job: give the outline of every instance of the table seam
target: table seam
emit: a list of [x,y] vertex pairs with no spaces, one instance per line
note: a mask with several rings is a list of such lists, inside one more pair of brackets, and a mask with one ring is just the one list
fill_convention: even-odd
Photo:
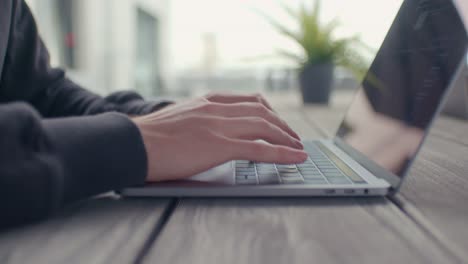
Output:
[[180,202],[180,198],[175,198],[170,201],[168,206],[165,209],[163,213],[156,223],[154,227],[142,246],[141,250],[137,254],[133,263],[138,264],[142,263],[152,247],[154,247],[159,236],[164,229],[164,228],[169,221],[172,215]]
[[[412,222],[425,234],[443,251],[450,256],[454,258],[460,263],[464,263],[463,254],[459,253],[458,250],[455,250],[456,246],[447,246],[448,244],[452,244],[449,239],[444,238],[444,237],[437,228],[431,225],[417,208],[401,194],[397,195],[402,198],[397,198],[397,196],[388,196],[384,198],[394,205]],[[319,132],[322,136],[328,137],[331,135],[326,130],[321,127],[313,120],[308,117],[306,111],[300,111],[303,116],[305,121],[307,122]],[[409,210],[405,209],[405,203],[412,208]]]

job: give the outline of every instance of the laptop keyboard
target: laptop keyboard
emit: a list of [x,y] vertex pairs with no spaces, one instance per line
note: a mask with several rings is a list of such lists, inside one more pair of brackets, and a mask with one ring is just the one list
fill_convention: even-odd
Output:
[[[334,184],[345,185],[360,184],[367,183],[363,179],[347,167],[346,170],[341,170],[338,165],[334,162],[314,144],[308,144],[304,147],[310,156],[303,164],[293,164],[285,165],[266,163],[257,163],[249,161],[240,160],[235,162],[236,184],[246,185],[269,184],[313,184],[317,185]],[[347,170],[349,173],[342,172]]]

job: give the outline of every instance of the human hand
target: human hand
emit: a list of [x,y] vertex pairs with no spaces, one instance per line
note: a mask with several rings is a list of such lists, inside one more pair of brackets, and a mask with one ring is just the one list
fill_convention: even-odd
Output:
[[[158,181],[182,179],[194,175],[231,160],[249,160],[259,162],[280,163],[284,164],[305,162],[307,157],[296,133],[272,111],[271,107],[264,98],[258,95],[247,96],[241,95],[212,94],[207,96],[172,105],[154,113],[132,119],[140,130],[146,150],[148,159],[148,170],[147,181]],[[269,143],[260,142],[256,140],[263,140]]]

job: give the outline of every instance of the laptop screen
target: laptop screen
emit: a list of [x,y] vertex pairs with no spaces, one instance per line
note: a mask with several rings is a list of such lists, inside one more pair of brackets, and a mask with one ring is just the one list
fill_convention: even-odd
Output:
[[465,57],[468,39],[464,25],[452,1],[442,0],[405,0],[402,5],[372,65],[346,115],[337,133],[338,140],[345,142],[367,158],[372,164],[400,177],[404,175],[408,165],[415,155],[439,106],[444,94]]

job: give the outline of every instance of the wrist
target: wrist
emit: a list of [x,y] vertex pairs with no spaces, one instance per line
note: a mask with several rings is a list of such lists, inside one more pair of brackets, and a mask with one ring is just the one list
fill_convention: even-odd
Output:
[[152,174],[150,163],[152,159],[151,154],[151,152],[152,154],[150,141],[148,137],[148,132],[147,134],[148,129],[146,126],[146,122],[144,122],[143,117],[144,116],[140,116],[131,118],[130,119],[138,129],[142,144],[143,144],[144,150],[144,154],[146,158],[146,172],[145,179],[147,182],[150,178],[151,172]]

